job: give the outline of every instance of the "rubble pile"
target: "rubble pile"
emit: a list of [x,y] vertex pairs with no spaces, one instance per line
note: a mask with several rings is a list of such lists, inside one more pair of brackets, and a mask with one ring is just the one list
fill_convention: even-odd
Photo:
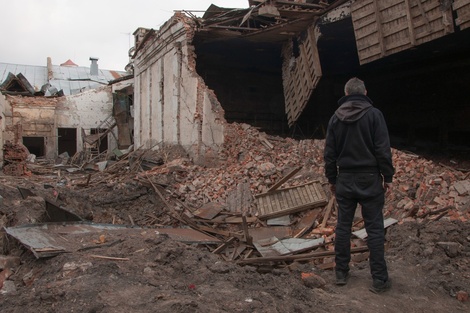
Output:
[[174,163],[162,165],[159,169],[164,168],[171,168],[175,173],[177,183],[173,187],[171,194],[198,207],[204,203],[213,201],[224,202],[231,191],[237,188],[239,183],[249,183],[249,188],[253,195],[265,192],[275,183],[294,168],[302,167],[301,171],[294,177],[284,184],[283,187],[295,186],[313,180],[323,180],[323,140],[305,140],[299,141],[289,138],[284,138],[267,135],[246,124],[230,124],[226,133],[225,144],[219,155],[220,165],[213,167],[202,167],[191,163],[187,160],[182,160],[178,165],[179,170],[175,170]]
[[[250,287],[263,292],[268,284],[279,289],[275,302],[297,306],[300,293],[303,300],[318,297],[325,304],[343,292],[332,292],[326,279],[333,272],[323,271],[334,267],[334,229],[336,221],[335,202],[324,177],[323,140],[298,140],[267,135],[246,124],[231,124],[226,126],[225,145],[211,166],[196,165],[179,147],[132,151],[108,161],[105,169],[87,169],[55,164],[50,166],[36,161],[32,177],[6,177],[0,180],[0,190],[4,199],[0,209],[0,225],[5,231],[7,240],[0,244],[8,258],[21,257],[22,266],[11,265],[12,270],[1,269],[2,294],[19,294],[18,300],[6,297],[9,307],[29,307],[31,299],[40,299],[45,294],[54,294],[52,302],[60,307],[61,303],[74,303],[71,298],[99,306],[103,302],[115,304],[113,294],[116,285],[124,291],[134,290],[136,295],[142,294],[141,286],[153,295],[164,291],[152,305],[160,305],[167,292],[172,299],[188,298],[197,302],[204,287],[213,298],[213,281],[222,289],[245,299]],[[395,170],[394,189],[385,206],[386,228],[395,223],[396,228],[389,229],[387,249],[391,262],[391,276],[399,278],[396,294],[409,296],[402,283],[421,269],[434,273],[432,277],[416,276],[416,287],[409,287],[415,298],[430,288],[433,293],[444,288],[438,301],[445,301],[449,295],[458,300],[453,306],[465,306],[468,302],[468,260],[470,239],[467,227],[470,201],[469,172],[460,163],[458,169],[403,151],[392,149]],[[367,268],[368,252],[362,219],[358,214],[353,225],[352,254],[353,275],[363,275],[357,281],[367,284],[369,275]],[[363,289],[350,288],[344,296],[345,301]],[[286,290],[294,294],[285,302]],[[232,302],[222,291],[220,298]],[[41,262],[34,262],[31,258],[43,258]],[[204,300],[217,306],[218,301]],[[420,307],[420,300],[412,305]],[[48,221],[38,217],[48,216]],[[304,305],[311,306],[310,299]]]
[[[248,183],[252,195],[263,193],[290,171],[298,166],[302,168],[296,175],[283,184],[282,188],[300,185],[313,180],[319,180],[323,185],[327,183],[324,174],[323,154],[324,140],[303,140],[299,141],[289,138],[276,137],[267,135],[246,124],[229,124],[226,136],[226,144],[220,154],[221,165],[214,167],[203,167],[193,164],[187,159],[176,160],[156,167],[142,175],[158,175],[162,173],[172,173],[176,182],[167,190],[171,195],[196,208],[207,202],[219,202],[225,204],[228,196],[240,183]],[[394,191],[385,206],[385,215],[401,220],[408,218],[443,218],[449,220],[467,221],[470,217],[470,169],[454,169],[449,166],[438,164],[412,153],[392,149],[393,161],[396,172],[394,179]]]
[[28,150],[24,145],[20,144],[14,144],[9,141],[6,141],[3,147],[4,158],[3,172],[7,175],[14,176],[18,176],[27,175],[31,173],[27,169],[26,162],[30,154]]

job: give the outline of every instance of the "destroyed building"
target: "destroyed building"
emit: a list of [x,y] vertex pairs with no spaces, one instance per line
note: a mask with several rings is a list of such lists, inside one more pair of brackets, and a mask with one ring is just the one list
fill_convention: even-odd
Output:
[[[425,73],[439,69],[450,75],[456,67],[434,64],[421,49],[425,44],[416,39],[416,56],[408,55],[408,62],[415,63],[417,54],[433,64],[409,69],[409,74],[425,87],[397,92],[388,89],[402,84],[391,80],[408,76],[399,66],[403,53],[370,49],[367,59],[357,55],[354,31],[356,19],[371,18],[360,22],[376,40],[374,48],[380,47],[375,14],[388,10],[372,6],[383,1],[250,1],[249,9],[225,9],[211,6],[201,20],[188,12],[178,12],[158,31],[140,28],[135,33],[136,46],[129,51],[134,61],[125,69],[134,70],[134,75],[117,78],[102,87],[113,94],[113,115],[117,125],[118,149],[135,141],[135,149],[130,149],[101,171],[61,167],[36,166],[32,177],[5,177],[0,179],[0,226],[5,231],[0,243],[9,255],[0,256],[0,305],[5,312],[74,312],[311,312],[313,307],[316,312],[460,312],[469,311],[470,251],[470,171],[467,160],[461,164],[436,163],[408,151],[392,149],[396,186],[385,204],[384,211],[390,272],[395,284],[389,295],[377,297],[369,294],[367,234],[361,215],[355,216],[351,243],[353,276],[348,287],[334,285],[334,244],[337,209],[324,177],[323,140],[291,138],[321,135],[323,119],[328,119],[349,75],[365,76],[372,96],[395,124],[409,117],[392,104],[390,97],[411,97],[427,90],[432,81]],[[424,17],[433,25],[429,7],[436,8],[436,1],[391,1],[396,4],[394,18],[406,18],[409,7],[411,16],[424,9]],[[152,149],[161,143],[178,144],[209,162],[198,164],[177,146]],[[446,114],[460,112],[463,119],[465,108],[445,104]],[[419,102],[413,109],[438,107]],[[434,128],[440,127],[435,118],[425,121]],[[19,86],[25,82],[19,74],[14,75]],[[393,130],[407,131],[408,123]],[[465,56],[453,65],[464,66]],[[388,66],[397,72],[383,74]],[[112,108],[108,101],[96,105]],[[457,98],[466,103],[462,90]],[[461,13],[455,0],[452,9]],[[448,134],[455,136],[456,123]],[[27,92],[26,85],[15,92]],[[461,17],[456,24],[463,29]],[[382,48],[391,48],[385,41]]]
[[[118,133],[128,146],[131,144],[131,130],[127,126],[129,122],[128,105],[130,101],[124,101],[124,116],[126,120],[116,127],[116,122],[121,115],[119,94],[125,94],[131,85],[129,73],[98,69],[98,58],[92,58],[90,67],[81,67],[69,60],[59,66],[53,65],[51,59],[47,58],[47,66],[34,66],[0,63],[0,90],[2,94],[0,98],[0,110],[3,114],[2,122],[1,143],[23,144],[34,156],[52,159],[65,153],[71,158],[79,152],[89,153],[86,157],[90,158],[108,150],[112,150],[121,145],[118,139]],[[127,137],[119,129],[128,131]],[[117,105],[113,105],[113,98]]]
[[370,96],[385,115],[395,144],[414,144],[418,141],[430,141],[445,147],[451,144],[468,144],[469,97],[465,90],[470,80],[468,63],[470,47],[470,2],[462,0],[450,1],[435,0],[351,1],[339,0],[267,1],[249,0],[249,8],[233,9],[210,6],[201,19],[196,17],[191,12],[179,11],[158,30],[140,28],[135,31],[135,47],[131,49],[135,79],[135,146],[151,147],[160,142],[180,144],[196,155],[209,154],[224,141],[224,122],[244,122],[270,134],[308,138],[322,138],[329,118],[336,108],[335,103],[343,94],[344,83],[352,76],[358,76],[366,82]]

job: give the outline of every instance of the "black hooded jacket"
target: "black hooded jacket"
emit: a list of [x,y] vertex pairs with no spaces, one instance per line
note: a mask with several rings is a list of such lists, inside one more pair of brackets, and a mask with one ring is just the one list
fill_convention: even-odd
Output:
[[336,184],[336,179],[338,170],[348,172],[380,172],[383,176],[385,182],[392,182],[394,171],[392,160],[389,137],[387,127],[382,113],[376,108],[372,106],[372,102],[366,95],[350,95],[342,97],[338,102],[340,106],[330,120],[328,126],[324,153],[325,167],[325,173],[328,180],[331,184]]

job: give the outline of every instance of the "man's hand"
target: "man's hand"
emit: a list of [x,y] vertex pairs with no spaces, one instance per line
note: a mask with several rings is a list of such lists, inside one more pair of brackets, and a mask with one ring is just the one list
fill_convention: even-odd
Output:
[[384,188],[386,196],[390,195],[392,191],[393,185],[392,183],[384,183]]
[[331,191],[334,196],[336,192],[336,185],[334,184],[329,184],[330,190]]

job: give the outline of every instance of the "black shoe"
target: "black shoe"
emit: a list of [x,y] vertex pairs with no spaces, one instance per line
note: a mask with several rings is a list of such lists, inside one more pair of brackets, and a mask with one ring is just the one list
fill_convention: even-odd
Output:
[[342,271],[336,271],[336,285],[346,285],[347,283],[348,278],[350,277],[350,274],[347,270],[346,272]]
[[382,293],[390,289],[392,284],[390,279],[389,279],[386,281],[379,280],[374,278],[372,286],[368,289],[372,292],[378,294],[378,293]]

